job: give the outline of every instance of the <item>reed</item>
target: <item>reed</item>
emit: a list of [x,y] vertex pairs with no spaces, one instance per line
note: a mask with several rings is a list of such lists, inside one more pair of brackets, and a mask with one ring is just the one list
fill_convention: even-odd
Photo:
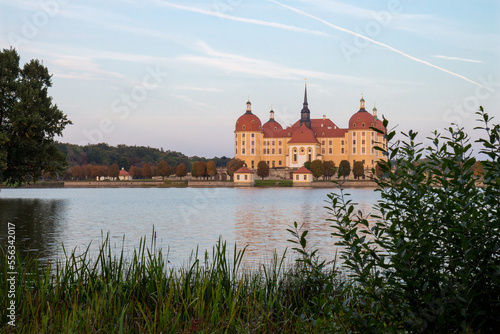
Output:
[[188,265],[181,268],[172,268],[155,242],[156,238],[153,231],[150,245],[146,246],[146,237],[142,239],[130,258],[125,256],[123,246],[117,251],[113,250],[108,236],[104,237],[97,254],[91,254],[90,246],[80,254],[64,251],[64,259],[41,265],[36,258],[16,256],[16,327],[8,326],[6,315],[7,306],[10,301],[7,297],[8,285],[6,280],[8,273],[6,265],[0,272],[0,332],[5,333],[216,333],[257,332],[261,333],[326,331],[335,327],[333,298],[338,298],[332,278],[334,270],[323,270],[321,275],[311,272],[302,262],[288,269],[284,264],[285,253],[281,256],[275,254],[270,262],[251,269],[243,268],[242,263],[246,248],[229,251],[225,241],[220,238],[210,255],[207,251],[201,257],[195,249]]

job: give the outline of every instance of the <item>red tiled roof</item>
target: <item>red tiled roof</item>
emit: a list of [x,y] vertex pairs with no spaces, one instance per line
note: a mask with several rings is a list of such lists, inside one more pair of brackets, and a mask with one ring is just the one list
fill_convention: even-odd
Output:
[[120,169],[119,176],[128,176],[131,174],[123,169],[121,171]]
[[369,130],[373,126],[379,129],[384,130],[382,122],[374,117],[371,113],[367,112],[365,109],[361,109],[353,115],[349,121],[349,129],[354,130],[364,129]]
[[307,128],[304,123],[300,128],[295,130],[292,134],[290,141],[288,141],[289,144],[293,143],[308,144],[312,143],[317,144],[319,143],[316,137],[311,129]]
[[296,174],[312,174],[312,172],[305,167],[303,166],[297,170],[292,173]]
[[253,171],[244,166],[242,167],[233,173],[253,173]]
[[244,114],[238,118],[237,123],[236,121],[235,131],[261,131],[262,129],[262,125],[260,119],[255,115],[251,113],[246,113]]

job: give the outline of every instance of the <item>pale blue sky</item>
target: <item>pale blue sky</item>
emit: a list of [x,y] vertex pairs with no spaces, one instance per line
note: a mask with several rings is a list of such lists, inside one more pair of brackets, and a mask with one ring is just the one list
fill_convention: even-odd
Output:
[[232,156],[234,123],[245,110],[245,103],[250,95],[253,111],[265,123],[272,105],[279,123],[285,126],[297,120],[302,107],[304,80],[307,76],[309,106],[313,119],[325,114],[341,127],[346,127],[349,117],[359,109],[359,101],[362,91],[369,111],[376,104],[378,111],[402,130],[415,129],[425,137],[434,129],[441,129],[456,121],[472,130],[475,110],[479,104],[500,119],[500,2],[496,0],[444,1],[417,0],[355,1],[299,0],[288,1],[246,0],[180,1],[147,0],[141,1],[3,0],[0,4],[0,48],[16,47],[24,63],[32,58],[40,58],[53,74],[53,86],[49,94],[74,123],[66,129],[60,141],[80,144],[102,142],[112,144],[143,145],[179,151],[191,156]]

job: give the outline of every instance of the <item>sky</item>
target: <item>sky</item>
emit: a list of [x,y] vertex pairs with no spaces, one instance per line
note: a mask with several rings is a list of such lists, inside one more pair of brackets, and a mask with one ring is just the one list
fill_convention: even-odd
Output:
[[306,78],[311,118],[329,117],[338,127],[346,127],[349,119],[358,109],[362,93],[369,111],[376,105],[379,115],[389,119],[389,127],[403,132],[413,129],[423,141],[434,130],[441,131],[454,123],[464,127],[475,141],[481,133],[471,130],[478,125],[475,113],[481,104],[489,114],[500,118],[500,0],[386,0],[382,1],[312,0],[211,0],[207,1],[119,0],[1,0],[0,5],[0,49],[14,47],[20,55],[23,64],[34,58],[41,60],[53,75],[49,95],[74,124],[65,129],[58,141],[77,144],[100,143],[148,146],[181,152],[189,156],[233,156],[234,123],[245,111],[247,99],[252,102],[252,111],[264,122],[268,119],[271,107],[284,128],[299,119],[302,105]]

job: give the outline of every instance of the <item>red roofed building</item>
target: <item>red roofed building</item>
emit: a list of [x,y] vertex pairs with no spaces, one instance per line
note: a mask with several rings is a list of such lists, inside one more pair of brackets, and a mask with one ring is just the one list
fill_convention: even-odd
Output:
[[300,119],[287,128],[283,128],[275,119],[275,113],[271,108],[269,120],[262,125],[260,119],[252,113],[250,100],[247,104],[246,112],[238,118],[235,128],[235,157],[244,161],[248,167],[255,169],[260,160],[266,161],[270,168],[298,168],[303,166],[304,162],[314,160],[333,161],[337,167],[342,160],[347,160],[353,165],[355,161],[362,161],[366,167],[370,168],[375,166],[376,161],[383,158],[381,152],[373,148],[377,145],[386,148],[382,134],[376,132],[371,127],[379,129],[385,132],[382,122],[377,118],[377,110],[374,106],[372,114],[366,111],[364,97],[360,101],[360,109],[351,116],[347,128],[341,128],[325,116],[321,118],[311,119],[307,98],[307,85],[305,89],[303,107],[300,113]]
[[119,180],[132,180],[132,178],[129,172],[128,172],[122,168],[119,173],[119,177],[118,175]]
[[299,185],[309,185],[312,181],[312,172],[308,169],[303,166],[297,170],[293,172],[293,184],[294,186]]
[[234,185],[237,186],[253,186],[255,182],[254,181],[254,171],[253,171],[248,168],[244,166],[234,172]]

